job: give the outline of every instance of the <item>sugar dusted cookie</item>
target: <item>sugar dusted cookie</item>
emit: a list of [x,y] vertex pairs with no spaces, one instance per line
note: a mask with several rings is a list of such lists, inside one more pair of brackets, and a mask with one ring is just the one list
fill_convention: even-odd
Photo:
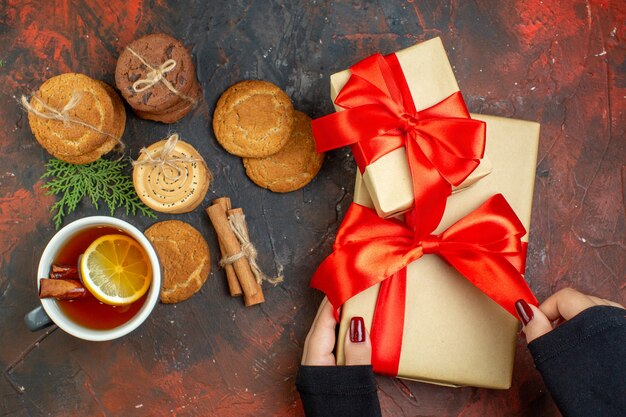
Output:
[[324,154],[318,154],[311,128],[311,119],[304,113],[296,111],[291,136],[287,144],[277,153],[264,158],[243,158],[243,163],[249,178],[258,185],[275,192],[286,193],[302,188],[316,176],[322,165],[324,158]]
[[200,289],[208,277],[211,265],[209,247],[205,239],[197,230],[187,223],[176,220],[170,220],[157,223],[148,228],[144,233],[157,252],[163,273],[163,280],[160,298],[163,303],[176,303],[188,299]]
[[218,142],[230,153],[238,156],[255,158],[268,156],[277,152],[289,141],[294,115],[294,110],[290,98],[277,86],[269,82],[257,80],[250,80],[237,83],[224,92],[218,101],[213,117],[213,128]]

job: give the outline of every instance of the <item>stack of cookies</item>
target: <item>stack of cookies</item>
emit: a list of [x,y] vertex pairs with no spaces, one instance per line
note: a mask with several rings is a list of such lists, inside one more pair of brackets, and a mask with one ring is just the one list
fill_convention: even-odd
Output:
[[150,34],[134,41],[125,48],[118,59],[115,74],[116,85],[122,95],[140,118],[152,120],[164,123],[173,123],[181,119],[193,109],[201,98],[202,92],[199,84],[196,80],[194,67],[190,54],[181,42],[167,35],[161,34]]
[[294,110],[291,100],[280,88],[269,82],[258,80],[248,80],[237,83],[224,92],[217,103],[213,118],[213,127],[217,140],[229,153],[242,157],[247,176],[257,185],[275,192],[286,193],[302,188],[316,176],[322,166],[324,154],[317,154],[311,127],[311,119],[303,113]]
[[29,103],[23,96],[22,104],[28,111],[29,124],[36,139],[50,154],[59,159],[72,164],[84,164],[96,161],[104,154],[110,151],[119,143],[125,128],[126,116],[123,103],[111,86],[82,74],[66,73],[51,78],[45,81]]

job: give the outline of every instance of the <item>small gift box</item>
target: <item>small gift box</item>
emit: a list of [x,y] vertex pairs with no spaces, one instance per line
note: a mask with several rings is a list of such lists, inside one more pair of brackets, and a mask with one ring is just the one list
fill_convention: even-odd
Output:
[[[455,269],[454,262],[445,262],[440,256],[426,254],[409,264],[405,270],[406,280],[400,281],[393,278],[372,286],[352,297],[342,307],[337,353],[338,362],[343,364],[345,335],[351,317],[362,316],[369,331],[376,316],[379,294],[390,289],[381,289],[386,282],[406,284],[404,300],[392,300],[391,309],[396,309],[400,301],[404,317],[383,317],[383,334],[389,334],[389,329],[402,322],[397,335],[385,336],[375,344],[377,351],[373,353],[375,371],[390,374],[389,369],[402,378],[449,386],[471,386],[501,389],[510,388],[518,322],[512,314],[511,301],[507,310],[486,295]],[[510,206],[519,219],[518,229],[529,230],[539,132],[538,123],[481,115],[472,115],[477,119],[487,122],[487,153],[492,156],[493,172],[473,186],[470,190],[450,196],[442,219],[434,234],[439,234],[461,219],[466,218],[486,201]],[[362,206],[371,207],[372,201],[358,171],[354,201]],[[471,260],[486,270],[484,277],[489,277],[490,263],[480,258]],[[495,285],[496,291],[510,292],[514,289]],[[485,234],[484,229],[478,228],[476,234]],[[521,285],[526,285],[520,275]],[[527,233],[521,240],[527,241]]]
[[[378,215],[382,217],[391,217],[429,200],[431,211],[436,203],[441,211],[450,192],[466,188],[491,172],[491,162],[484,154],[484,129],[480,123],[472,123],[460,93],[455,77],[440,39],[435,38],[384,57],[375,55],[362,61],[351,68],[331,76],[331,94],[337,113],[315,120],[313,126],[319,152],[350,144]],[[432,190],[433,184],[441,180],[446,184],[439,184]],[[452,165],[457,172],[449,172]]]

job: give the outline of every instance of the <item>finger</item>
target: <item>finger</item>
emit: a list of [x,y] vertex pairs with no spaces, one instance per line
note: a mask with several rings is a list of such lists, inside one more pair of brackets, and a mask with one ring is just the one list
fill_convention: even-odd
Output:
[[[320,329],[324,330],[327,328],[332,326],[333,330],[336,325],[336,322],[332,313],[332,306],[326,297],[324,297],[319,307],[310,329],[305,341],[305,352],[307,349],[311,338],[314,333]],[[330,317],[328,311],[330,308]],[[332,322],[329,322],[329,319],[332,319]]]
[[332,330],[333,332],[337,324],[333,311],[333,306],[325,296],[318,310],[316,317],[312,326],[311,331],[317,330],[321,330],[325,331]]
[[316,328],[316,325],[319,317],[324,310],[325,306],[328,302],[327,297],[324,297],[317,310],[316,315],[312,323],[308,333],[305,339],[302,358],[302,364],[306,363],[309,355],[309,346],[312,334]]
[[594,296],[590,295],[586,295],[597,305],[604,305],[608,306],[610,305],[608,301],[608,300]]
[[328,301],[327,297],[324,297],[321,302],[316,313],[316,315],[312,323],[311,328],[314,328],[319,317],[323,310],[326,303],[328,303]]
[[521,300],[516,303],[517,310],[523,325],[523,330],[528,344],[537,338],[547,333],[553,329],[551,322],[539,308],[529,305],[522,300]]
[[308,354],[308,348],[310,336],[310,332],[306,337],[305,339],[302,356],[301,363],[304,364],[307,362]]
[[371,341],[362,317],[353,317],[350,322],[350,328],[346,333],[344,345],[345,359],[345,364],[349,366],[354,365],[370,365],[372,352]]
[[622,309],[626,308],[624,306],[616,302],[602,298],[601,298],[594,296],[589,295],[588,297],[598,305],[603,305],[617,307]]
[[604,305],[616,307],[624,309],[624,306],[616,302],[602,298],[601,298],[594,296],[589,295],[588,297],[594,301],[598,305]]
[[565,288],[558,291],[547,299],[540,305],[540,309],[551,322],[562,317],[567,321],[589,307],[592,307],[597,304],[590,298],[588,296],[570,288]]
[[316,318],[308,334],[305,342],[305,346],[301,363],[305,365],[324,366],[336,365],[336,363],[333,351],[336,339],[335,334],[336,321],[333,312],[334,307],[325,297],[320,306]]

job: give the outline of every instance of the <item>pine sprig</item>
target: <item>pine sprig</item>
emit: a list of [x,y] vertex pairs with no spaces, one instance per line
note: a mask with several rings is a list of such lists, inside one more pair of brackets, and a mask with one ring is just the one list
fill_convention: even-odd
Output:
[[92,163],[83,165],[75,165],[56,159],[51,159],[46,165],[46,171],[41,178],[46,181],[42,187],[47,189],[47,195],[55,195],[60,197],[52,206],[50,210],[53,214],[53,220],[57,230],[62,222],[64,216],[74,211],[81,200],[87,196],[96,209],[99,209],[100,202],[104,202],[108,207],[111,216],[113,216],[117,208],[124,207],[127,215],[134,215],[139,211],[142,215],[152,218],[156,218],[154,212],[140,201],[136,194],[131,177],[123,172],[128,165],[120,160],[112,161],[101,159]]

